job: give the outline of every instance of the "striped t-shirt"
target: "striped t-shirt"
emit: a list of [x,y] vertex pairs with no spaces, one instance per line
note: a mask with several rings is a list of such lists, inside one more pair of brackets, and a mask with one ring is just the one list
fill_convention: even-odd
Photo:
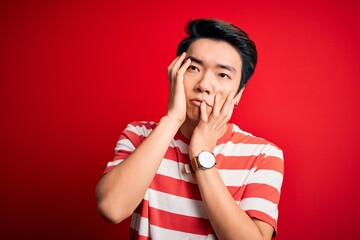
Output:
[[[188,151],[189,141],[179,131],[174,137],[159,167],[155,176],[142,201],[132,215],[130,230],[131,239],[165,239],[169,240],[188,239],[217,239],[206,213],[194,175],[186,173],[184,165],[189,163]],[[226,132],[217,142],[214,152],[217,162],[216,166],[224,183],[236,202],[250,217],[259,219],[273,226],[276,232],[277,228],[278,208],[284,168],[282,151],[272,143],[243,131],[237,126],[233,124],[229,124]],[[158,125],[153,122],[135,122],[128,125],[121,135],[116,146],[114,159],[108,163],[104,173],[106,173],[132,153],[137,147],[152,131]]]

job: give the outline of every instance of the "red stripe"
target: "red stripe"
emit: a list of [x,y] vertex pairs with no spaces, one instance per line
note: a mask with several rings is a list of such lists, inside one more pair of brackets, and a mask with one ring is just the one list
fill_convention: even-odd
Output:
[[141,142],[144,141],[145,137],[141,135],[137,135],[137,134],[131,131],[127,130],[125,130],[121,135],[119,138],[119,140],[127,139],[131,141],[131,142],[135,148],[140,145]]
[[245,133],[237,132],[233,132],[233,133],[230,140],[234,143],[254,144],[262,144],[266,145],[270,143],[264,139],[249,135],[243,134]]
[[230,193],[234,199],[234,200],[239,201],[241,200],[243,195],[246,188],[245,186],[227,186],[227,188]]
[[260,198],[273,202],[274,204],[278,204],[280,199],[280,194],[277,189],[269,185],[263,184],[253,183],[247,185],[242,197],[242,199],[249,198],[254,198],[252,197]]
[[129,124],[127,124],[135,127],[144,127],[149,130],[152,129],[153,129],[158,125],[155,123],[145,122],[138,121],[134,122],[133,122]]
[[201,200],[201,196],[197,184],[192,183],[177,179],[162,175],[158,174],[157,173],[153,181],[150,186],[150,188],[158,191],[170,194],[177,196],[191,199],[196,200]]
[[258,169],[273,170],[283,174],[284,170],[284,161],[277,157],[271,156],[265,157],[265,153],[258,156],[225,156],[221,154],[216,155],[217,165],[217,169],[238,170],[250,170],[255,167]]
[[230,169],[239,170],[249,170],[256,166],[255,165],[258,157],[260,156],[225,156],[219,153],[216,157],[218,170],[219,169],[227,169],[232,170]]
[[190,162],[188,154],[182,154],[179,148],[177,147],[175,147],[169,146],[164,156],[164,158],[168,159],[169,160],[182,163],[187,164]]
[[278,172],[282,174],[284,173],[284,161],[281,159],[277,157],[271,156],[267,156],[269,157],[265,157],[260,163],[258,167],[258,169],[267,170],[273,170]]
[[103,176],[104,175],[114,168],[116,166],[109,166],[108,168],[107,166],[103,172]]
[[142,202],[134,212],[138,213],[141,217],[149,219],[151,225],[155,225],[162,228],[190,233],[206,235],[209,234],[212,229],[211,225],[208,219],[186,216],[165,211],[150,207],[148,200],[143,200]]
[[149,207],[149,203],[148,201],[143,199],[141,203],[139,205],[134,211],[134,212],[139,214],[142,216],[140,217],[149,218],[149,214],[148,211]]
[[153,208],[149,209],[151,217],[150,220],[150,224],[155,225],[162,228],[194,234],[207,235],[212,232],[212,227],[208,219],[205,219],[187,216],[180,215]]
[[121,150],[117,151],[114,157],[113,161],[119,160],[123,160],[129,156],[132,152],[130,151],[124,150]]

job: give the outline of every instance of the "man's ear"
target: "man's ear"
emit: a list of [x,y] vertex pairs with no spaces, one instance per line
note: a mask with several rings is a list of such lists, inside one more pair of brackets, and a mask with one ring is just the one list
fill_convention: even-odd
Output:
[[245,90],[245,87],[243,87],[235,97],[234,100],[236,105],[237,104],[238,104],[240,100],[244,90]]

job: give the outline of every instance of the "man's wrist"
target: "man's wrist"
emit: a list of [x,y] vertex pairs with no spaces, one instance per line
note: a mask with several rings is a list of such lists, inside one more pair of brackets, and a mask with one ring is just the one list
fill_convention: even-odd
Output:
[[201,151],[198,155],[194,157],[190,160],[190,164],[192,172],[194,172],[200,169],[202,170],[209,169],[213,168],[216,164],[216,159],[214,153],[207,151]]
[[181,117],[177,116],[174,114],[172,114],[168,112],[164,117],[165,117],[169,119],[172,119],[170,120],[176,122],[181,125],[184,123],[184,122],[186,118],[186,115],[185,117]]
[[165,115],[160,119],[159,124],[164,124],[170,129],[178,131],[181,126],[183,122],[176,118],[168,115]]

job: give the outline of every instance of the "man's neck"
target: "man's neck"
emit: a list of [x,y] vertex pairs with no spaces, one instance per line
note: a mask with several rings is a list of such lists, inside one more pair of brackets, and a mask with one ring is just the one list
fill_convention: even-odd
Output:
[[198,123],[198,121],[192,121],[188,119],[186,119],[184,123],[181,125],[180,129],[179,129],[182,134],[186,138],[190,140],[192,136],[193,132],[196,127]]

